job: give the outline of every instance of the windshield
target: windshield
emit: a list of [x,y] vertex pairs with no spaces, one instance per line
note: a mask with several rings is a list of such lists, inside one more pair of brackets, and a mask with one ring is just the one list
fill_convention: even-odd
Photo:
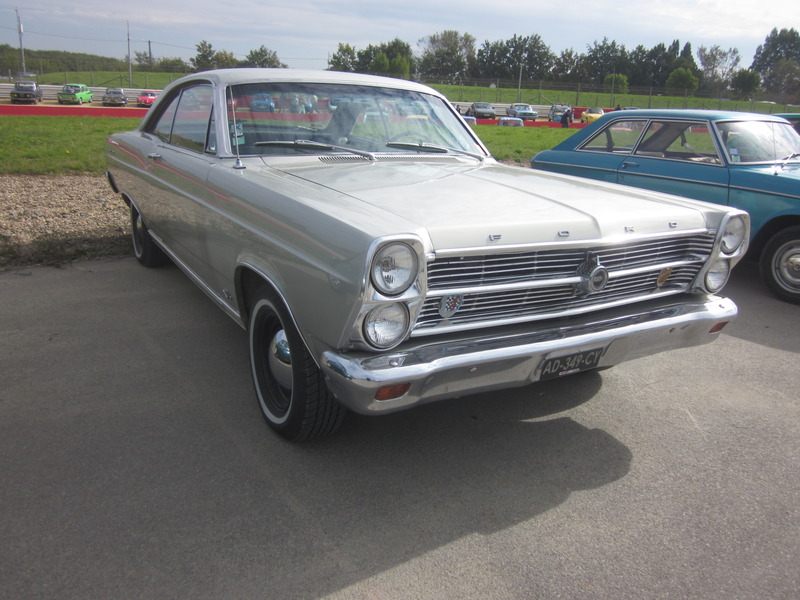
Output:
[[721,122],[716,125],[730,162],[739,163],[772,162],[783,160],[800,154],[800,136],[789,124],[764,121],[742,121],[740,122]]
[[464,124],[445,101],[438,97],[414,91],[367,86],[297,82],[293,83],[266,82],[233,86],[228,91],[229,133],[236,132],[231,141],[232,147],[237,146],[240,154],[290,154],[356,150],[369,153],[403,153],[431,151],[431,146],[444,147],[458,151],[485,155]]
[[16,83],[15,84],[15,89],[29,91],[34,89],[36,85],[32,82],[18,82]]

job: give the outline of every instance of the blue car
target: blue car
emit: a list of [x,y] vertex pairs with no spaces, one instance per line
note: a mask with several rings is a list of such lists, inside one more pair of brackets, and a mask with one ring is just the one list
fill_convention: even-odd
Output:
[[745,209],[751,215],[751,242],[749,255],[757,259],[765,283],[781,299],[800,304],[800,136],[784,118],[766,115],[725,111],[640,109],[635,111],[616,111],[607,114],[551,149],[539,153],[530,160],[533,168],[643,188]]

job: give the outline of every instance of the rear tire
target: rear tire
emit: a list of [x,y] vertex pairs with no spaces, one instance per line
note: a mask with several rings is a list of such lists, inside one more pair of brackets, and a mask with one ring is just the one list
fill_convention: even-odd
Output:
[[342,423],[346,410],[328,390],[324,377],[308,351],[288,312],[276,294],[262,286],[251,298],[248,325],[251,371],[255,389],[262,415],[270,427],[280,435],[290,441],[304,441],[334,432]]
[[766,284],[774,294],[785,301],[800,304],[800,227],[796,226],[787,228],[771,238],[764,248],[760,260],[760,268],[761,274]]
[[168,261],[168,257],[161,248],[157,245],[149,234],[148,229],[135,206],[131,202],[130,209],[130,214],[134,254],[138,262],[147,267],[159,267],[164,265]]

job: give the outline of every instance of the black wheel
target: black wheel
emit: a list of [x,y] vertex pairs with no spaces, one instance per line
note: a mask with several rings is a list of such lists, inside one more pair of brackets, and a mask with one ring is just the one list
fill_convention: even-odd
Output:
[[261,288],[252,298],[248,324],[251,370],[256,393],[262,414],[270,427],[283,437],[292,441],[302,441],[331,433],[341,425],[346,410],[333,396],[328,389],[323,376],[307,349],[287,311],[276,295],[266,288]]
[[131,202],[130,209],[133,248],[136,259],[143,265],[149,267],[157,267],[162,266],[167,262],[168,258],[162,249],[154,242],[147,229],[139,213]]
[[81,98],[77,98],[79,99],[77,101],[78,105],[82,105],[82,103],[83,103]]
[[796,226],[786,229],[773,236],[766,245],[761,255],[760,264],[761,275],[768,286],[775,295],[782,299],[793,303],[800,304],[800,227]]

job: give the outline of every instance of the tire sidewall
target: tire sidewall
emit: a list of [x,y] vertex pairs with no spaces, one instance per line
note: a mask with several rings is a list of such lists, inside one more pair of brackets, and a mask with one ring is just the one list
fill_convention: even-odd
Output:
[[760,268],[762,277],[774,294],[787,301],[800,304],[800,288],[795,288],[784,281],[780,274],[780,257],[785,251],[787,245],[800,245],[800,227],[791,227],[772,237],[765,247],[761,257]]
[[251,373],[260,409],[267,423],[277,431],[289,437],[300,427],[300,412],[296,406],[303,382],[298,375],[298,368],[292,368],[292,388],[287,408],[283,414],[276,413],[270,406],[267,386],[275,382],[263,380],[266,377],[272,377],[268,370],[260,367],[257,362],[262,356],[266,361],[275,328],[269,328],[269,335],[263,335],[267,326],[262,321],[273,318],[284,331],[289,343],[292,363],[296,366],[299,359],[297,349],[301,341],[281,304],[275,301],[270,294],[261,293],[257,298],[252,308],[248,322],[248,331]]

